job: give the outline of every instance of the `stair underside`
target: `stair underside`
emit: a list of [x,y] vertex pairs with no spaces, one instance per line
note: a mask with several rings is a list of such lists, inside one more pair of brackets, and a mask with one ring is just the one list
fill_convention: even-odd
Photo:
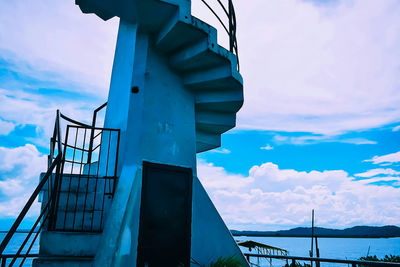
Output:
[[235,127],[236,118],[236,114],[243,104],[243,83],[242,78],[237,69],[237,57],[217,43],[217,31],[209,25],[194,17],[190,17],[190,20],[177,20],[174,17],[172,22],[166,25],[156,38],[156,47],[169,56],[170,67],[182,75],[185,87],[195,93],[195,98],[197,149],[198,153],[219,147],[221,144],[221,135],[225,132]]

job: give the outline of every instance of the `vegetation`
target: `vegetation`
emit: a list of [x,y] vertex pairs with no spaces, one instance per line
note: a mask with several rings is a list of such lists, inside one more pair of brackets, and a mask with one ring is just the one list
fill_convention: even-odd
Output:
[[284,267],[307,267],[311,267],[311,265],[307,263],[301,263],[297,262],[296,261],[295,266],[292,265],[294,264],[290,264],[286,263]]
[[376,261],[387,262],[391,262],[400,263],[400,256],[390,255],[391,256],[385,255],[385,257],[381,259],[379,259],[375,254],[374,256],[370,256],[364,257],[359,258],[359,260],[370,261]]
[[237,258],[233,256],[226,258],[220,257],[217,261],[217,262],[211,264],[211,267],[242,267],[243,265],[241,261]]

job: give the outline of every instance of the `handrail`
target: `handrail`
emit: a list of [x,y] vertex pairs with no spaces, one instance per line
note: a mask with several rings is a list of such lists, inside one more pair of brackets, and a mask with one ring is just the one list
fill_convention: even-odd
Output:
[[292,260],[292,263],[296,261],[297,260],[299,261],[322,262],[336,263],[351,264],[354,266],[360,265],[375,266],[389,266],[400,267],[400,263],[384,262],[371,261],[351,260],[350,260],[323,258],[308,257],[292,256],[274,255],[256,254],[248,253],[244,253],[245,256],[248,260],[249,262],[250,257],[267,258],[273,259]]
[[88,162],[89,164],[91,161],[93,148],[94,134],[94,128],[96,127],[97,113],[105,107],[106,107],[108,102],[105,102],[104,104],[99,107],[93,112],[92,127],[90,141],[89,145]]
[[239,72],[240,70],[239,62],[238,47],[236,35],[237,26],[236,17],[234,6],[232,0],[228,0],[228,10],[221,1],[222,0],[216,0],[222,8],[229,21],[229,25],[227,26],[220,17],[214,9],[210,6],[206,0],[201,0],[205,5],[214,15],[227,33],[229,37],[229,51],[236,55],[237,59],[237,67]]
[[[22,266],[28,256],[30,257],[29,251],[30,252],[37,238],[40,230],[35,232],[35,228],[43,218],[40,228],[41,229],[44,223],[52,214],[54,210],[54,204],[55,196],[53,193],[50,197],[51,178],[55,169],[56,171],[55,187],[57,184],[57,177],[59,176],[63,153],[61,141],[60,117],[61,115],[58,109],[53,134],[50,140],[50,154],[48,160],[48,169],[47,171],[30,197],[15,221],[0,244],[0,260],[3,267],[7,258],[12,258],[12,260],[9,266],[13,266],[17,259],[22,257],[22,261],[19,266]],[[46,183],[49,187],[49,198],[48,205],[43,209],[17,252],[10,257],[9,255],[6,257],[3,253],[12,238],[23,220],[42,190]],[[25,246],[34,232],[35,235],[25,254],[21,254]],[[54,159],[54,150],[57,144],[57,155]]]
[[[97,113],[107,105],[106,102],[94,111],[93,116],[93,121],[91,126],[77,121],[64,115],[58,110],[57,111],[53,134],[50,140],[50,152],[48,156],[48,167],[47,171],[40,181],[15,221],[0,244],[0,266],[5,266],[6,260],[12,258],[8,266],[13,266],[17,260],[22,258],[21,262],[18,262],[19,266],[22,266],[27,258],[37,256],[37,254],[29,254],[39,234],[46,224],[49,230],[55,229],[56,224],[58,200],[58,194],[61,184],[61,178],[63,170],[63,165],[65,160],[65,151],[62,149],[69,147],[66,140],[62,143],[60,120],[61,118],[76,126],[67,125],[67,132],[69,127],[84,128],[91,131],[91,146],[88,150],[84,148],[81,149],[89,153],[93,152],[93,138],[96,138],[99,134],[94,137],[95,130],[108,131],[106,130],[118,132],[117,154],[118,154],[119,138],[119,130],[114,129],[96,128],[96,121]],[[8,245],[38,196],[43,191],[46,184],[48,188],[47,203],[43,205],[40,214],[36,220],[16,253],[12,254],[3,254]],[[27,250],[23,250],[27,244]],[[80,149],[74,146],[74,149]],[[115,164],[117,164],[117,156]],[[112,184],[115,186],[115,182]],[[31,239],[32,234],[33,238]]]
[[61,113],[60,112],[60,117],[67,121],[71,123],[85,127],[91,127],[90,125],[82,123],[68,117]]
[[38,185],[25,205],[21,212],[3,240],[0,245],[0,253],[1,255],[4,251],[9,242],[29,210],[36,198],[39,194],[46,183],[48,179],[51,175],[56,166],[60,163],[61,159],[61,154],[59,154],[56,158],[51,166],[48,170],[43,178]]

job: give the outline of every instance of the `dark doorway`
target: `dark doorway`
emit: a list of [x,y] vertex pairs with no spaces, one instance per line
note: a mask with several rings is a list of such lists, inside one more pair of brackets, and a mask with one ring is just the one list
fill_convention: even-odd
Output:
[[192,169],[174,166],[143,162],[143,177],[140,216],[138,253],[137,267],[143,267],[147,266],[152,267],[165,266],[170,267],[185,266],[190,267],[190,257],[192,193]]

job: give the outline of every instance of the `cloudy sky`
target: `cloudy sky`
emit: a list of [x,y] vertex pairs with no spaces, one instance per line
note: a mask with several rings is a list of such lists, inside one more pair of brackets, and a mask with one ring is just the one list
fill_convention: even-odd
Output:
[[[241,68],[245,83],[245,103],[238,116],[237,128],[223,136],[221,149],[198,155],[198,172],[200,178],[229,227],[236,229],[278,229],[309,225],[311,210],[315,208],[318,226],[342,228],[357,225],[400,225],[400,18],[400,3],[396,0],[236,0]],[[56,110],[60,108],[64,113],[84,121],[89,121],[92,110],[106,101],[118,26],[117,18],[104,22],[93,15],[83,15],[72,0],[0,0],[0,228],[4,229],[17,214],[37,183],[40,172],[45,170],[49,138]],[[215,20],[202,5],[200,0],[192,0],[194,14],[218,27]],[[220,42],[226,45],[226,37],[220,32]]]

